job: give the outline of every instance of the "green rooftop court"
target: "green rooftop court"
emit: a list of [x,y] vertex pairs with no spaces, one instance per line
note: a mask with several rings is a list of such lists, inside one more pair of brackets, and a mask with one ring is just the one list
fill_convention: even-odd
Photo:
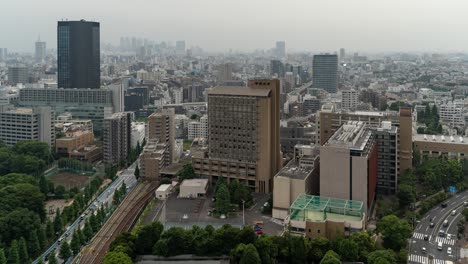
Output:
[[328,219],[348,221],[360,221],[363,217],[363,202],[359,201],[349,200],[334,198],[301,194],[294,202],[291,206],[289,211],[290,215],[290,220],[297,221],[301,221],[322,222]]

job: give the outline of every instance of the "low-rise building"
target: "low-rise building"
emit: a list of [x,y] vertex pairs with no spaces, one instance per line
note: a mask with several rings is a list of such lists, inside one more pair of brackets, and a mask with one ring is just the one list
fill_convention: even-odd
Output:
[[158,140],[150,139],[146,144],[143,151],[140,155],[140,174],[143,179],[155,181],[160,181],[160,173],[161,169],[165,167],[171,165],[168,158],[169,154],[169,149],[165,143],[159,143]]
[[186,179],[181,183],[180,188],[179,197],[188,198],[194,198],[201,197],[205,196],[208,189],[208,184],[209,180],[207,179]]
[[353,233],[364,230],[366,225],[366,221],[364,203],[361,201],[350,200],[302,194],[294,201],[289,210],[289,215],[285,220],[285,224],[290,224],[293,230],[304,233],[306,238],[313,239],[324,237],[330,239],[335,239],[338,235],[343,235],[347,236]]
[[84,130],[76,130],[74,131],[69,131],[65,132],[65,136],[56,140],[56,152],[58,157],[70,158],[70,153],[76,150],[92,144],[94,141],[94,135],[92,131]]
[[209,116],[205,115],[200,118],[200,121],[193,121],[189,123],[188,124],[188,140],[192,140],[196,138],[203,138],[207,139],[208,137],[208,117]]
[[172,185],[170,184],[161,184],[155,192],[156,196],[157,199],[162,200],[166,200],[169,196],[172,189]]
[[272,215],[274,218],[283,219],[287,217],[291,204],[297,199],[300,194],[318,194],[319,188],[319,148],[308,145],[298,145],[295,149],[295,154],[293,159],[274,176],[273,202]]
[[442,156],[445,156],[449,158],[464,159],[468,158],[468,139],[464,138],[460,136],[442,136],[415,134],[413,137],[413,142],[415,150],[420,154],[421,158],[421,162],[426,158],[430,158]]

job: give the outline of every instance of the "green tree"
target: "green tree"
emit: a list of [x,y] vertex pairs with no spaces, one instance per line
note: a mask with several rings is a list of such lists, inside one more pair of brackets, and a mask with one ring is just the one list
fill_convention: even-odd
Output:
[[348,238],[344,238],[339,240],[337,249],[337,253],[340,255],[342,260],[355,262],[358,258],[359,250],[357,243],[352,240]]
[[2,248],[0,248],[0,264],[7,264],[7,261],[4,249]]
[[106,254],[103,261],[103,264],[131,264],[133,263],[131,258],[127,255],[125,253],[119,252],[110,252]]
[[44,142],[32,140],[23,140],[25,141],[20,141],[16,143],[16,144],[13,148],[16,153],[24,155],[28,155],[36,157],[48,163],[51,159],[50,150],[48,144]]
[[[37,234],[38,232],[38,230],[32,230],[30,233],[27,245],[28,245],[28,250],[29,254],[31,257],[35,257],[39,255],[41,247],[39,239]],[[41,227],[40,229],[42,229]]]
[[276,244],[274,242],[271,236],[260,236],[257,240],[255,244],[262,262],[264,264],[272,264],[276,258],[278,254],[278,248]]
[[257,250],[254,245],[250,244],[246,245],[245,249],[239,262],[239,264],[258,264],[262,263],[261,261],[258,253]]
[[320,262],[320,264],[341,264],[340,258],[339,255],[332,250],[328,250],[330,251],[327,251],[323,258]]
[[318,237],[318,238],[311,240],[309,244],[308,258],[310,262],[317,263],[319,263],[322,258],[323,258],[327,251],[331,249],[331,245],[330,241],[326,238],[322,237]]
[[37,213],[42,220],[45,220],[44,201],[45,197],[40,191],[38,187],[27,183],[23,183],[4,187],[5,188],[0,189],[0,201],[3,201],[0,204],[0,212],[10,212],[21,207],[21,208],[25,208]]
[[41,192],[45,195],[47,195],[49,191],[49,186],[47,181],[44,175],[41,175],[39,179],[39,187]]
[[367,258],[367,255],[375,250],[375,245],[374,241],[370,237],[369,233],[362,231],[363,232],[359,232],[353,233],[350,237],[350,239],[356,243],[358,247],[358,256],[357,260],[364,262]]
[[55,234],[61,233],[63,229],[63,223],[61,215],[60,210],[61,209],[57,208],[54,220],[54,228]]
[[383,235],[384,245],[386,248],[390,248],[396,250],[403,248],[406,244],[407,238],[411,236],[412,231],[411,227],[407,221],[400,219],[394,215],[389,215],[384,217],[379,221],[377,223],[377,231]]
[[55,230],[54,223],[50,222],[52,221],[47,220],[46,227],[46,233],[47,241],[51,241],[55,236]]
[[143,226],[139,231],[136,238],[135,244],[137,253],[142,255],[145,254],[151,254],[153,246],[154,246],[159,239],[164,229],[164,226],[159,222],[155,222],[150,225]]
[[37,233],[38,237],[39,247],[39,251],[45,248],[47,244],[47,239],[46,230],[41,226],[38,231]]
[[72,250],[71,252],[70,246],[66,240],[62,241],[60,248],[59,257],[64,260],[68,260],[72,255]]
[[58,261],[57,260],[55,251],[52,251],[49,256],[48,264],[58,264]]
[[377,250],[375,251],[370,253],[367,258],[367,263],[370,264],[387,264],[385,263],[392,264],[396,264],[397,262],[395,253],[391,250]]
[[3,243],[8,244],[13,240],[22,237],[28,237],[32,229],[33,230],[37,230],[40,226],[40,220],[38,216],[33,212],[27,209],[23,208],[19,208],[14,211],[0,217],[0,232]]
[[96,217],[93,212],[92,214],[91,212],[91,216],[89,218],[89,222],[91,227],[93,231],[93,232],[97,232],[99,229],[99,225],[97,221]]
[[21,263],[19,253],[19,249],[17,240],[13,240],[10,246],[9,254],[7,263],[12,264],[19,264]]
[[29,255],[28,253],[26,240],[23,238],[25,237],[21,237],[18,244],[18,250],[20,258],[21,263],[28,263],[29,261]]
[[400,208],[404,208],[410,205],[416,201],[416,193],[414,187],[410,185],[406,184],[400,184],[397,194]]
[[218,188],[215,195],[215,208],[218,213],[223,214],[227,214],[230,210],[230,195],[226,185],[222,183]]
[[73,255],[75,255],[79,253],[81,247],[80,240],[79,236],[76,231],[74,231],[70,245],[70,247],[73,253]]
[[138,165],[137,164],[134,172],[134,175],[136,178],[137,179],[141,178],[140,177],[140,170]]
[[60,185],[59,185],[55,187],[55,197],[61,199],[62,197],[63,199],[66,192],[66,190],[64,186]]
[[92,238],[93,234],[93,230],[89,221],[88,219],[85,224],[85,226],[83,230],[84,238],[85,236],[86,241],[88,241]]
[[193,168],[192,164],[189,163],[184,165],[181,171],[179,171],[176,175],[180,180],[189,179],[195,178],[196,176],[195,172]]

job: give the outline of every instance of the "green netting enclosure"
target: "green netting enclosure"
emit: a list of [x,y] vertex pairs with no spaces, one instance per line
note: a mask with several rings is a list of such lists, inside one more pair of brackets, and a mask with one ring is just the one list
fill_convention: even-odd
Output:
[[301,221],[325,221],[328,217],[332,217],[333,219],[354,220],[360,220],[363,216],[363,202],[359,201],[349,200],[334,198],[301,194],[290,207],[290,220]]

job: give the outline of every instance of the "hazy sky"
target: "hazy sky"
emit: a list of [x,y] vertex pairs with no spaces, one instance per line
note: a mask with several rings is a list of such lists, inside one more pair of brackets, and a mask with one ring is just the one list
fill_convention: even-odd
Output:
[[462,0],[2,0],[0,20],[0,47],[5,47],[13,51],[33,51],[34,42],[40,34],[42,40],[46,40],[48,48],[56,46],[56,22],[62,19],[75,20],[82,19],[99,21],[101,25],[101,43],[118,43],[120,36],[134,36],[160,41],[186,40],[187,46],[196,45],[208,50],[252,50],[256,48],[271,48],[276,40],[285,40],[287,50],[326,51],[335,51],[341,47],[356,51],[468,51],[468,0]]

